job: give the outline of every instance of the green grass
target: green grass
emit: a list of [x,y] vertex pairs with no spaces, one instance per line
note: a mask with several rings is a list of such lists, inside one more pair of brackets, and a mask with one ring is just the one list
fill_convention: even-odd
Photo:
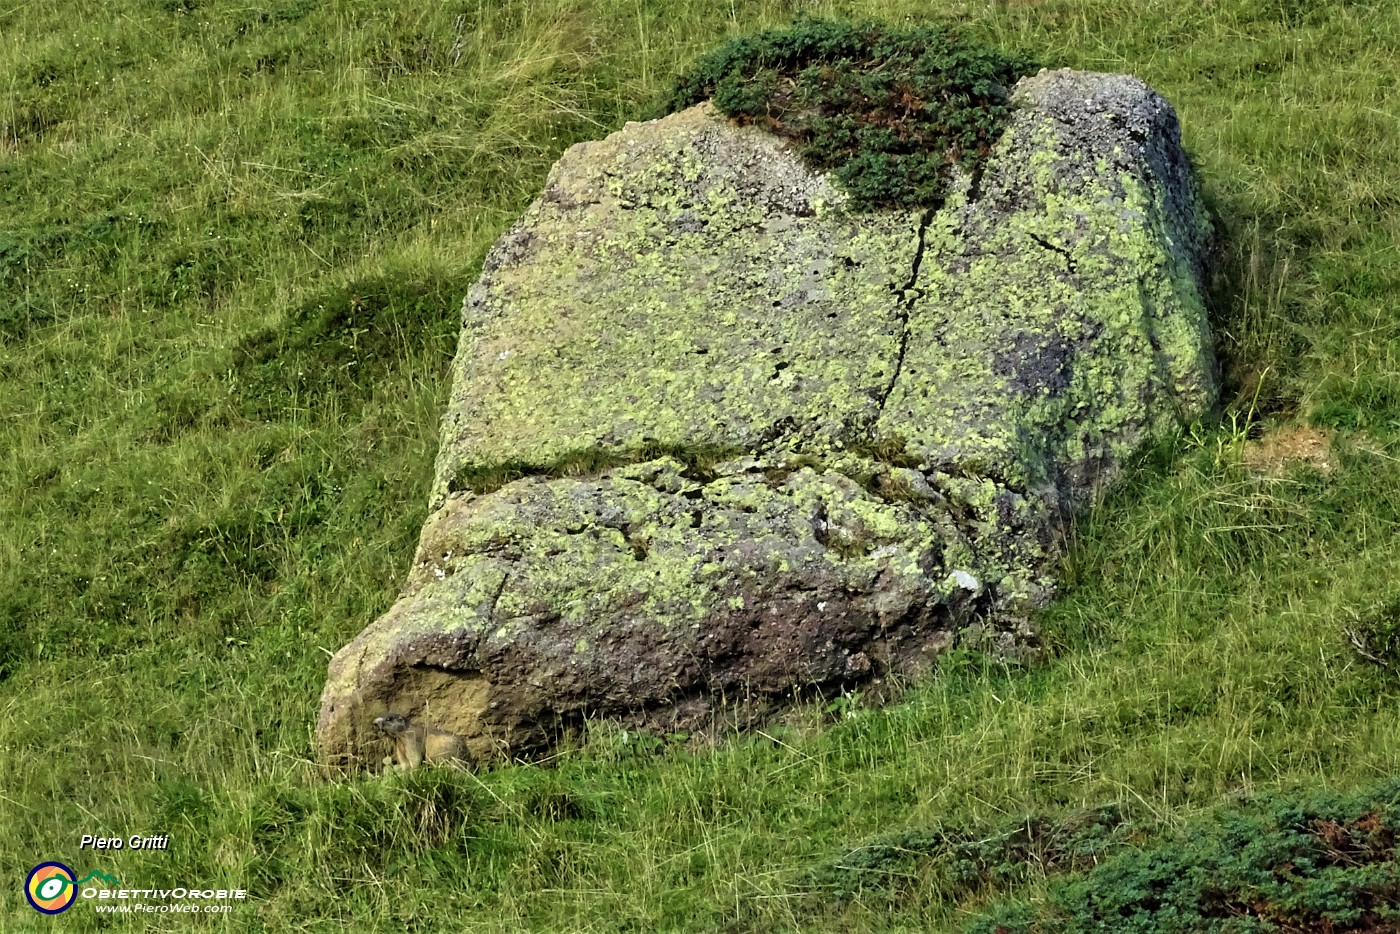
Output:
[[[1400,557],[1400,203],[1399,12],[1392,3],[1283,0],[864,2],[525,0],[372,3],[367,0],[23,0],[0,5],[0,755],[0,929],[48,928],[19,894],[25,872],[44,858],[111,873],[130,887],[188,882],[250,889],[253,899],[227,916],[138,918],[129,928],[258,930],[835,931],[958,930],[990,900],[1050,904],[1054,862],[965,879],[915,867],[901,886],[846,890],[822,874],[860,847],[945,830],[960,840],[988,839],[1032,814],[1052,827],[1105,807],[1130,817],[1136,846],[1188,830],[1238,793],[1364,790],[1400,769],[1400,687],[1393,672],[1360,658],[1344,631],[1392,606]],[[1047,63],[1139,74],[1171,99],[1230,248],[1214,298],[1230,418],[1150,451],[1068,541],[1064,595],[1041,619],[1052,657],[1032,670],[1008,670],[961,652],[893,705],[871,710],[855,696],[803,708],[788,724],[705,751],[597,726],[586,743],[543,766],[326,783],[310,763],[311,731],[328,656],[392,603],[422,525],[459,306],[489,244],[531,200],[560,152],[643,114],[716,41],[788,23],[798,12],[957,27],[973,38]],[[1340,471],[1254,480],[1239,463],[1246,434],[1304,418],[1339,430]],[[79,853],[79,834],[171,833],[169,852]],[[54,924],[82,931],[106,926],[82,905]]]

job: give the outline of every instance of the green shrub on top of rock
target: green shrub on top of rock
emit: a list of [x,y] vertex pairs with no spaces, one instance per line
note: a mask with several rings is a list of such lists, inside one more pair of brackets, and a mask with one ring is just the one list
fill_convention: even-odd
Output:
[[743,124],[754,123],[794,142],[810,166],[834,173],[859,205],[909,207],[930,206],[940,203],[955,165],[975,176],[992,143],[999,137],[1011,110],[1009,87],[1033,70],[1029,62],[969,43],[954,33],[931,27],[898,29],[874,23],[856,24],[805,18],[788,28],[730,40],[701,60],[691,73],[681,78],[666,103],[668,113],[710,99],[720,111]]

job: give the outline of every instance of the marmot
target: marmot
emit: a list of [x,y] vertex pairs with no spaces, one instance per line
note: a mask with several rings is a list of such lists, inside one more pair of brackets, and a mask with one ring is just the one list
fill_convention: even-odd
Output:
[[[416,768],[424,762],[469,764],[471,760],[464,744],[458,736],[448,731],[413,723],[404,714],[390,713],[373,719],[374,726],[381,734],[394,740],[395,746],[391,764],[406,769]],[[390,765],[390,759],[386,758],[385,763]]]

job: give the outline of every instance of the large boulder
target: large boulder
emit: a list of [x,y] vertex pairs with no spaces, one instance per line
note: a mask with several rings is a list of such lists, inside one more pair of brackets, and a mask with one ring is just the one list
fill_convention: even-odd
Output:
[[736,127],[706,104],[568,150],[525,215],[496,243],[467,299],[428,521],[401,599],[332,659],[317,731],[324,760],[348,764],[384,754],[369,725],[389,709],[458,733],[477,755],[542,747],[568,725],[599,714],[664,730],[696,728],[724,709],[752,711],[811,688],[845,686],[892,671],[916,673],[960,637],[1014,652],[1030,638],[1029,614],[1052,596],[1055,542],[1072,510],[1089,501],[1142,441],[1212,407],[1217,388],[1202,292],[1211,228],[1193,187],[1172,108],[1139,79],[1060,70],[1021,80],[1013,94],[1018,109],[977,177],[958,177],[945,203],[927,211],[853,211],[839,187],[761,129]]

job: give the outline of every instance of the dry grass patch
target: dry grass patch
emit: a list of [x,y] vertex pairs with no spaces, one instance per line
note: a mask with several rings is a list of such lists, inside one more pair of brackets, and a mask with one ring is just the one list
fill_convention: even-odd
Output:
[[1246,443],[1243,456],[1246,466],[1255,474],[1273,476],[1281,475],[1294,465],[1302,463],[1325,475],[1331,475],[1338,468],[1338,459],[1333,453],[1333,440],[1336,432],[1307,425],[1300,425],[1274,429],[1258,439]]

